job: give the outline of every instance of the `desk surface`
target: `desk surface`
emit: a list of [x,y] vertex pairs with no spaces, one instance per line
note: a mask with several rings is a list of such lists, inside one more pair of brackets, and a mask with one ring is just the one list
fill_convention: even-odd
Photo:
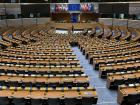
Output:
[[18,98],[26,98],[30,97],[30,92],[29,91],[25,91],[21,90],[23,91],[17,91],[12,94],[13,97]]
[[97,96],[97,95],[95,91],[91,91],[89,90],[87,91],[82,91],[80,92],[82,97],[93,97]]
[[65,98],[78,98],[80,94],[78,93],[80,92],[74,91],[64,91],[64,93],[63,93]]
[[46,98],[46,92],[44,91],[39,91],[35,92],[37,91],[32,91],[30,95],[31,98],[34,99],[42,99]]
[[6,97],[11,96],[14,92],[15,91],[7,90],[0,90],[0,97]]
[[48,90],[47,95],[47,97],[50,98],[62,98],[63,96],[62,92],[58,91],[53,91],[49,92]]
[[137,94],[139,92],[135,89],[137,88],[125,88],[120,90],[122,93],[123,94],[127,95],[132,94]]

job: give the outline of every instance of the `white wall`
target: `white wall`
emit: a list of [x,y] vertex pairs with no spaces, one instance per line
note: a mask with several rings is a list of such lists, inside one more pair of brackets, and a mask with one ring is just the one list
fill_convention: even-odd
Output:
[[127,26],[128,24],[128,27],[135,28],[139,28],[140,30],[140,20],[134,20],[120,19],[114,19],[112,20],[112,18],[99,18],[99,22],[104,23],[106,25],[112,25],[112,21],[113,23],[114,27],[115,25],[118,26]]
[[101,22],[105,24],[106,25],[113,25],[111,24],[118,26],[127,26],[127,19],[119,19],[105,18],[99,18],[99,22]]
[[0,27],[5,27],[6,25],[6,20],[0,20]]
[[52,20],[50,19],[52,18],[37,18],[37,24],[44,24]]
[[21,19],[7,19],[7,22],[8,26],[21,26],[22,24],[22,23]]
[[136,28],[140,29],[140,20],[132,20],[128,22],[129,26],[128,27]]
[[78,3],[79,5],[80,1],[81,0],[68,0],[69,3],[73,3],[74,4]]
[[113,25],[120,26],[127,26],[127,21],[129,20],[125,19],[113,19]]
[[24,26],[30,25],[34,25],[38,23],[36,21],[38,20],[35,18],[23,18],[22,22],[23,20],[23,23]]
[[[4,20],[0,20],[0,27],[11,26],[16,26],[14,27],[19,26],[25,25],[24,26],[30,25],[41,24],[45,24],[50,21],[50,18],[36,18],[38,19],[34,18],[25,18],[21,19],[10,19]],[[36,21],[37,21],[37,22],[36,23]]]
[[112,25],[112,18],[99,18],[99,20],[98,18],[99,22],[104,23],[106,25]]
[[9,14],[14,14],[15,18],[18,18],[18,14],[21,14],[21,9],[20,4],[16,3],[12,3],[12,5],[8,3],[5,4],[6,9],[6,13]]
[[[0,20],[0,27],[4,27],[8,25],[9,26],[21,26],[23,22],[24,27],[25,26],[30,25],[35,25],[36,23],[39,24],[45,24],[51,20],[50,18],[36,18],[38,19],[34,18],[24,18],[22,19],[14,19]],[[120,26],[127,26],[128,23],[128,27],[137,28],[139,28],[140,30],[140,20],[134,20],[120,19],[113,19],[113,25]],[[112,18],[99,18],[99,22],[104,23],[106,25],[112,25]]]
[[129,14],[140,14],[140,3],[132,3],[130,4],[129,5]]

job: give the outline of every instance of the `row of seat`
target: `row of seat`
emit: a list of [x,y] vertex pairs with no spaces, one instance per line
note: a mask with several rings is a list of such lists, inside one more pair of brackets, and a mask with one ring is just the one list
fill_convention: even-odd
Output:
[[108,73],[110,73],[117,72],[115,73],[120,72],[126,71],[139,70],[140,68],[140,62],[138,61],[139,62],[135,61],[131,61],[133,62],[128,62],[124,63],[120,64],[122,63],[118,64],[110,65],[100,67],[99,70],[100,77],[105,78],[106,78]]
[[[3,105],[11,104],[18,105],[63,105],[89,105],[96,104],[98,99],[97,94],[95,89],[88,87],[90,86],[88,77],[84,73],[83,67],[81,66],[79,62],[76,58],[76,56],[71,49],[69,42],[65,39],[63,35],[53,35],[53,33],[48,33],[42,28],[36,27],[26,29],[22,29],[11,31],[7,31],[3,36],[3,40],[8,41],[6,42],[14,43],[14,41],[19,41],[23,43],[18,43],[18,46],[10,46],[7,48],[0,51],[0,57],[1,55],[0,64],[0,103]],[[10,34],[12,38],[5,36]]]
[[[118,89],[118,95],[117,100],[119,104],[124,105],[134,105],[140,103],[140,97],[138,86],[139,88],[140,79],[140,75],[139,71],[140,69],[140,59],[139,52],[140,54],[139,45],[139,34],[138,30],[129,30],[119,27],[110,27],[102,25],[100,28],[105,28],[106,31],[102,32],[104,30],[100,29],[100,32],[96,31],[90,34],[82,35],[77,36],[78,47],[85,56],[88,59],[89,63],[93,65],[94,69],[99,70],[99,76],[103,78],[107,78],[107,84],[106,84],[109,89]],[[131,37],[134,31],[138,34],[133,38]],[[112,29],[112,33],[108,32]]]
[[107,78],[107,87],[110,88],[118,88],[119,85],[130,84],[136,83],[140,83],[140,71],[139,70],[137,71],[130,71],[124,72],[114,73],[110,73]]
[[48,104],[49,105],[61,105],[63,101],[63,105],[77,105],[79,103],[81,105],[91,105],[97,101],[97,95],[95,91],[95,89],[91,88],[83,89],[85,88],[74,88],[70,89],[66,88],[58,88],[55,90],[51,88],[45,89],[47,88],[40,88],[39,90],[35,88],[31,88],[27,87],[24,89],[23,89],[19,87],[15,87],[17,88],[12,87],[9,89],[4,88],[6,87],[2,87],[2,89],[0,91],[0,101],[2,105],[5,104],[10,103],[10,104],[14,103],[16,105],[24,105],[28,104],[33,105],[44,105]]
[[117,100],[119,104],[126,105],[136,105],[140,103],[140,93],[139,95],[140,91],[140,84],[138,84],[132,83],[134,84],[125,85],[121,85],[118,90],[118,96]]
[[39,77],[25,76],[15,75],[11,76],[7,75],[3,75],[1,76],[0,77],[0,85],[3,86],[8,86],[6,87],[15,86],[19,86],[23,88],[31,86],[32,87],[39,87],[37,88],[44,87],[54,87],[52,88],[61,87],[70,87],[68,88],[77,87],[85,87],[85,88],[89,86],[89,80],[87,76],[83,76],[69,77],[54,77],[56,76],[48,77]]
[[[55,34],[50,30],[46,32],[44,28],[35,27],[23,30],[15,31],[12,35],[12,40],[8,39],[6,35],[12,33],[8,31],[8,32],[2,36],[5,42],[13,43],[17,40],[22,41],[22,43],[15,47],[10,47],[0,52],[2,57],[0,62],[1,67],[0,74],[4,74],[0,77],[4,78],[4,77],[8,78],[9,76],[7,75],[16,75],[16,76],[10,77],[16,85],[15,77],[21,79],[20,75],[27,75],[26,80],[22,76],[22,82],[26,84],[27,82],[32,81],[30,82],[37,80],[31,75],[41,76],[42,79],[46,75],[55,75],[50,80],[54,78],[57,82],[53,85],[57,91],[56,87],[64,87],[62,86],[56,85],[58,81],[56,79],[56,75],[64,76],[68,76],[67,78],[72,77],[69,75],[79,75],[79,79],[84,73],[83,70],[79,63],[76,59],[75,55],[73,55],[70,45],[74,45],[78,44],[79,47],[83,53],[95,67],[95,69],[98,69],[101,77],[107,77],[109,87],[113,86],[112,84],[118,85],[134,83],[127,80],[127,75],[130,76],[129,72],[136,72],[135,76],[131,75],[137,83],[139,83],[139,79],[137,79],[140,65],[139,60],[139,43],[137,42],[140,38],[133,39],[132,37],[131,41],[136,41],[134,42],[128,42],[132,32],[138,30],[132,30],[130,33],[129,30],[123,30],[119,27],[107,27],[103,25],[98,25],[101,31],[94,30],[90,33],[85,33],[74,35],[69,35]],[[115,79],[115,75],[122,75],[119,79],[122,78],[123,82],[119,84],[117,84],[119,80]],[[2,86],[6,84],[7,88],[9,84],[13,86],[13,85],[9,83],[9,78],[7,83],[5,80]],[[85,90],[84,84],[80,85],[76,84],[74,87],[79,87],[83,86]],[[60,61],[67,65],[59,65]],[[24,40],[27,44],[22,45]],[[86,87],[87,89],[89,84],[87,80],[87,85]],[[114,78],[113,82],[110,78]],[[123,35],[128,33],[130,35]],[[85,81],[83,79],[81,83]],[[74,84],[74,81],[70,81]],[[69,62],[73,62],[74,64],[70,63]],[[123,75],[120,73],[124,72]],[[26,85],[25,88],[28,86],[30,85]],[[37,83],[42,83],[38,81]],[[39,87],[40,89],[43,85]],[[18,86],[21,84],[17,84]],[[65,86],[68,87],[68,85]]]
[[71,60],[67,59],[59,60],[60,59],[52,60],[38,60],[40,61],[36,60],[30,60],[16,59],[18,58],[15,59],[11,58],[13,59],[9,58],[0,58],[0,65],[1,63],[8,64],[12,64],[17,65],[15,64],[22,65],[45,65],[43,66],[50,65],[78,65],[79,63],[79,61],[75,59],[74,60],[70,59]]
[[[94,62],[93,60],[93,65],[96,67],[98,67],[98,65],[103,64],[109,64],[114,63],[125,62],[139,60],[140,58],[139,53],[134,54],[122,55],[114,57],[109,57],[97,58],[93,58]],[[107,59],[104,59],[105,58]],[[91,64],[91,61],[90,62]]]
[[20,73],[24,73],[23,74],[27,73],[31,74],[29,73],[37,74],[39,73],[44,74],[42,73],[47,74],[58,74],[56,73],[61,74],[83,74],[83,68],[80,66],[54,66],[42,67],[38,66],[34,67],[26,66],[17,66],[5,65],[7,66],[3,65],[5,66],[0,66],[0,70],[1,70],[0,72],[5,73],[11,72],[12,73],[18,73],[16,74]]

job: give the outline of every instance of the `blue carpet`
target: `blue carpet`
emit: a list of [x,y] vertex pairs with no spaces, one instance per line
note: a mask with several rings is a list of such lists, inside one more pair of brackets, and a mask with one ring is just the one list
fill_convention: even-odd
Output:
[[105,79],[101,79],[99,76],[99,75],[98,71],[94,70],[93,66],[90,64],[89,63],[87,59],[86,59],[84,55],[83,56],[81,51],[80,53],[80,49],[79,51],[78,47],[72,47],[72,49],[74,53],[75,55],[76,53],[77,59],[81,62],[79,63],[83,66],[85,73],[86,74],[87,74],[90,79],[90,86],[94,87],[94,89],[95,87],[98,95],[98,101],[97,105],[120,105],[118,104],[117,103],[117,91],[110,90],[107,88],[106,87],[106,81]]

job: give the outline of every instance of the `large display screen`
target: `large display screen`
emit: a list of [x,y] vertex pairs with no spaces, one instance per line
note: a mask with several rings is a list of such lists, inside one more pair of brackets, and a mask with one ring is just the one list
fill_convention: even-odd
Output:
[[94,12],[95,11],[96,13],[96,9],[94,5],[95,4],[87,3],[84,3],[80,4],[52,4],[50,5],[50,9],[51,13],[60,12],[70,12],[74,11],[85,12]]
[[80,4],[69,4],[68,6],[68,10],[71,11],[80,11]]

